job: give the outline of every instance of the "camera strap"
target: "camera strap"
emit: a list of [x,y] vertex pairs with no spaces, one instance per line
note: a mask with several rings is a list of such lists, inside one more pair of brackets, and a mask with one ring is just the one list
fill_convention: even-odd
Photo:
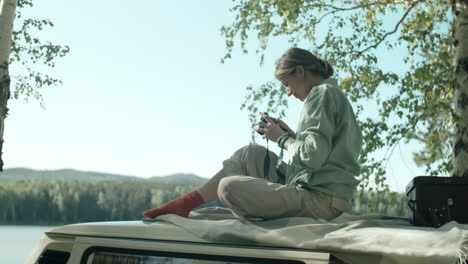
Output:
[[277,170],[279,169],[282,163],[282,161],[284,153],[284,149],[282,148],[281,148],[279,156],[277,162],[276,166],[275,166]]
[[270,161],[268,145],[269,140],[267,139],[266,139],[267,141],[266,152],[264,160],[264,179],[269,180],[269,173]]

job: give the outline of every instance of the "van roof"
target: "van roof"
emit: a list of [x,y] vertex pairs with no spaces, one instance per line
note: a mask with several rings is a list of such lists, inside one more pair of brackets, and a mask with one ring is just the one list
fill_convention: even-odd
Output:
[[57,227],[46,233],[49,234],[60,234],[78,236],[110,237],[114,237],[136,239],[167,240],[174,241],[201,242],[209,242],[196,236],[184,229],[178,226],[169,223],[157,221],[156,222],[136,221],[109,221],[105,222],[95,222],[66,225]]
[[[183,228],[170,223],[159,221],[152,222],[140,221],[107,221],[105,222],[97,222],[83,223],[60,226],[53,229],[45,233],[49,236],[62,235],[75,237],[80,236],[106,238],[117,238],[137,240],[148,240],[156,242],[167,241],[215,245],[228,245],[231,247],[235,247],[234,251],[230,251],[234,256],[238,255],[239,246],[244,250],[254,250],[258,253],[258,249],[272,249],[284,258],[286,256],[297,258],[299,253],[302,258],[316,258],[318,257],[328,259],[330,252],[317,249],[309,249],[290,247],[275,246],[259,243],[254,244],[250,243],[241,242],[233,244],[233,243],[214,242],[203,239],[197,236]],[[288,251],[275,251],[278,249],[286,250]],[[259,255],[261,257],[267,257],[272,255],[265,256]],[[261,254],[272,254],[269,250],[268,253]],[[222,251],[225,253],[225,247]],[[285,256],[285,252],[289,252]]]

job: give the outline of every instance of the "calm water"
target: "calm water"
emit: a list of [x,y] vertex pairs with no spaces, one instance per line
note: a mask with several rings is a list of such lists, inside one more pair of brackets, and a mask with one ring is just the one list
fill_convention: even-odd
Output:
[[0,236],[1,240],[0,245],[0,264],[23,264],[27,259],[36,245],[40,240],[45,232],[53,228],[52,226],[6,226],[0,225]]

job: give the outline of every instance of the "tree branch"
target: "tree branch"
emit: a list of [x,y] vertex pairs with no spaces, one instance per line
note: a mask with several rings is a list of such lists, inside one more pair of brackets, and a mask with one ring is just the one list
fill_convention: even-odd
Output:
[[404,14],[401,19],[397,22],[393,30],[385,33],[374,45],[369,46],[366,48],[360,51],[353,51],[349,53],[356,53],[356,56],[354,57],[358,57],[361,55],[365,52],[373,48],[377,48],[388,36],[393,34],[396,33],[400,25],[405,19],[417,3],[421,2],[423,0],[419,0],[412,3],[408,9]]
[[366,4],[358,5],[350,7],[339,7],[332,5],[325,4],[324,6],[333,9],[332,11],[328,12],[323,15],[318,19],[316,24],[320,23],[323,19],[329,15],[339,12],[345,11],[349,11],[358,9],[367,8],[377,5],[383,5],[392,4],[396,5],[403,4],[413,6],[417,3],[425,0],[417,0],[413,2],[408,1],[394,2],[390,2],[380,1]]
[[[375,3],[371,3],[364,5],[359,5],[351,7],[345,8],[338,7],[331,5],[323,5],[326,7],[333,9],[332,11],[328,12],[323,15],[318,19],[316,24],[320,23],[323,19],[329,15],[339,12],[344,11],[348,11],[353,10],[370,7],[374,5],[389,4],[388,2],[373,2]],[[405,2],[401,2],[399,3],[394,3],[397,4],[401,4]]]
[[335,12],[342,11],[346,11],[353,10],[357,9],[370,7],[376,5],[396,4],[407,4],[408,2],[409,1],[393,2],[379,1],[381,2],[376,2],[365,4],[363,4],[351,7],[344,8],[342,7],[338,7],[331,5],[323,5],[326,7],[330,7],[328,8],[334,9]]
[[423,112],[416,120],[413,124],[408,127],[410,128],[406,130],[406,132],[399,137],[394,144],[388,147],[384,156],[380,162],[382,163],[385,162],[384,168],[386,169],[396,147],[397,147],[401,140],[405,138],[409,131],[414,131],[415,128],[421,119],[426,113],[427,112]]

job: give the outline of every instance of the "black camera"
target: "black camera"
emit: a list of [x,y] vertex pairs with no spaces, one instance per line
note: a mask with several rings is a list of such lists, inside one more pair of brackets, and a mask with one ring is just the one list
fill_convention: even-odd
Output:
[[[268,123],[268,121],[262,116],[260,119],[260,121],[264,123]],[[284,132],[288,132],[288,130],[287,129],[280,126],[280,127]],[[264,135],[264,132],[258,131],[256,132],[259,133],[257,134]],[[277,121],[273,118],[271,118],[273,121],[274,122],[277,124]],[[259,126],[260,128],[264,128],[263,126]],[[263,114],[268,115],[268,113],[265,113]]]

